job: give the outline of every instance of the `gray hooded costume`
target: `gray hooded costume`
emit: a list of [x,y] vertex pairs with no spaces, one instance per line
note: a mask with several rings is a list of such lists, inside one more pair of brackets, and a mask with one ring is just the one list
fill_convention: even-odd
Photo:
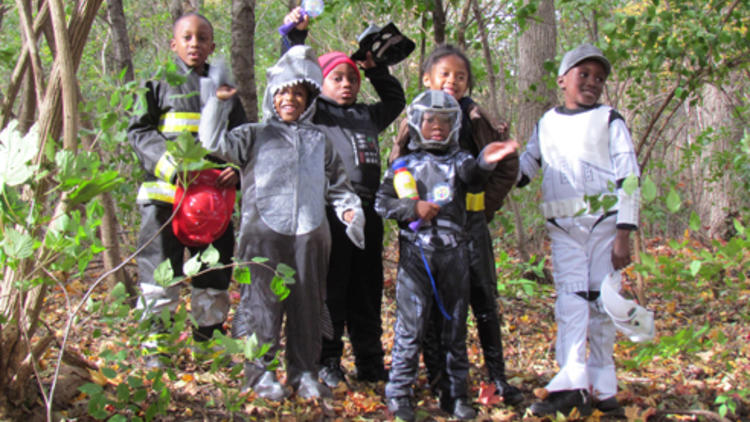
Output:
[[[287,314],[286,339],[287,379],[295,388],[304,372],[317,373],[317,364],[321,348],[321,316],[325,311],[325,283],[331,242],[325,207],[329,204],[343,222],[343,212],[352,208],[356,215],[347,230],[355,244],[363,245],[364,219],[359,198],[354,192],[347,178],[344,166],[328,139],[311,121],[322,80],[322,72],[310,47],[300,46],[290,49],[267,73],[267,85],[263,106],[264,122],[242,125],[229,131],[221,124],[231,102],[218,100],[215,96],[209,99],[202,114],[199,132],[202,144],[215,155],[241,166],[242,206],[238,253],[240,260],[245,263],[256,257],[268,258],[267,266],[274,267],[281,262],[294,268],[296,283],[289,286],[291,294],[281,302],[269,287],[275,274],[265,266],[251,265],[252,284],[241,285],[241,300],[233,324],[234,337],[256,334],[261,345],[269,342],[272,346],[268,354],[251,365],[246,365],[246,378],[250,386],[265,372],[279,348],[283,315]],[[296,121],[283,122],[274,108],[273,97],[279,89],[303,82],[310,88],[309,106]]]

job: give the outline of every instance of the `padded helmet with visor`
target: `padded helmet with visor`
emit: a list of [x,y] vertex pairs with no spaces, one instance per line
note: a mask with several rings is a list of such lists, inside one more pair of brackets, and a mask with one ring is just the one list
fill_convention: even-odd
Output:
[[[408,122],[412,136],[412,141],[418,149],[437,151],[444,151],[458,146],[458,139],[461,121],[461,112],[460,107],[456,100],[450,95],[442,91],[434,90],[428,90],[416,97],[413,101],[408,110]],[[422,133],[422,126],[424,119],[437,119],[451,126],[444,140],[425,139]]]

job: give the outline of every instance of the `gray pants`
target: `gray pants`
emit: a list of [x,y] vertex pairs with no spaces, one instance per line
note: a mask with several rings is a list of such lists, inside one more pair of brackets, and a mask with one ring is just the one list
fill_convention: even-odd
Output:
[[[146,244],[169,218],[172,212],[172,205],[142,204],[140,208],[142,218],[138,241],[138,246],[147,245],[136,258],[139,275],[141,294],[137,305],[139,309],[145,309],[144,316],[157,315],[165,308],[174,311],[179,303],[180,284],[166,288],[154,281],[154,271],[164,260],[169,259],[175,274],[181,276],[185,246],[173,234],[171,225],[167,225],[164,230],[158,233],[152,242]],[[193,316],[200,327],[207,327],[223,323],[226,319],[230,304],[227,290],[230,284],[232,272],[231,268],[215,269],[192,278],[192,298],[191,307]],[[219,261],[223,264],[231,263],[234,245],[234,231],[231,223],[225,233],[212,244],[220,253]],[[192,256],[206,248],[189,247],[189,251]]]
[[260,222],[253,227],[253,233],[243,233],[243,238],[249,239],[248,244],[240,244],[240,255],[245,262],[257,256],[270,259],[264,263],[274,269],[278,263],[287,264],[295,270],[295,283],[288,286],[290,290],[289,296],[282,302],[270,288],[275,274],[271,269],[255,264],[250,266],[252,283],[241,285],[241,300],[233,322],[233,334],[236,338],[256,334],[259,344],[270,344],[271,348],[268,353],[245,368],[247,380],[252,384],[265,372],[280,348],[282,321],[286,313],[285,335],[286,339],[287,384],[296,385],[303,372],[317,373],[317,365],[321,350],[321,317],[324,311],[325,301],[326,278],[331,242],[328,224],[323,219],[324,224],[306,235],[292,236],[280,235]]

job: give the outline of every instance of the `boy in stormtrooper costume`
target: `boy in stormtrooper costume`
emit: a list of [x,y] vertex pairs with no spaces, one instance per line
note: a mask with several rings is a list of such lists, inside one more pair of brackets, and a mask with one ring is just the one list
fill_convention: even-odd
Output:
[[[550,396],[530,407],[532,414],[539,416],[569,413],[575,407],[583,416],[592,412],[592,406],[606,413],[620,412],[621,408],[616,400],[617,384],[613,353],[615,326],[603,308],[600,296],[602,279],[614,270],[618,270],[630,264],[630,232],[638,228],[639,189],[628,194],[622,187],[626,178],[632,175],[639,177],[639,168],[630,135],[622,116],[610,107],[597,103],[612,66],[599,49],[589,44],[583,44],[565,54],[559,69],[557,82],[564,93],[565,104],[547,111],[538,122],[520,159],[519,187],[523,186],[541,170],[543,175],[541,208],[551,241],[551,250],[556,291],[555,316],[557,324],[556,357],[560,370],[546,386]],[[615,194],[618,202],[610,209],[591,209],[584,197]]]

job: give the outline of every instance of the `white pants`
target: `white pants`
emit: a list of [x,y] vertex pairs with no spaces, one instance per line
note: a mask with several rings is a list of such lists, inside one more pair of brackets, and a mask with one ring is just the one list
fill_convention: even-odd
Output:
[[[555,307],[555,315],[557,326],[556,359],[561,370],[546,386],[549,392],[574,389],[590,389],[594,397],[601,400],[614,396],[618,390],[613,355],[615,328],[610,318],[603,310],[600,297],[593,301],[588,301],[575,292],[600,291],[601,281],[613,270],[611,255],[616,229],[615,225],[616,217],[614,215],[597,222],[597,216],[585,216],[555,219],[556,224],[547,223],[551,244],[553,271],[557,296]],[[587,357],[587,341],[589,352]]]

